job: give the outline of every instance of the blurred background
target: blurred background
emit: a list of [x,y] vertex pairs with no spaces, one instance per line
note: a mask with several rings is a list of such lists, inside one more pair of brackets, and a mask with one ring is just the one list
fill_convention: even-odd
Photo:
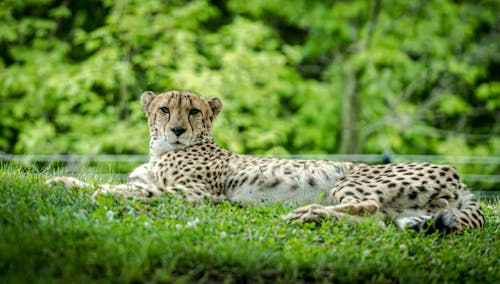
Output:
[[[214,137],[221,146],[238,153],[276,155],[305,154],[320,158],[359,160],[369,162],[420,160],[451,163],[467,174],[470,181],[485,189],[497,188],[500,180],[500,1],[431,1],[384,0],[360,1],[235,0],[231,1],[118,1],[2,0],[0,4],[0,150],[5,161],[17,155],[45,154],[44,163],[54,159],[52,155],[78,154],[82,155],[127,154],[140,156],[102,156],[104,160],[121,160],[133,157],[132,164],[144,160],[148,150],[148,132],[145,117],[138,100],[143,91],[150,90],[160,93],[172,89],[187,89],[208,97],[219,96],[226,104],[214,127]],[[349,154],[327,156],[321,154]]]

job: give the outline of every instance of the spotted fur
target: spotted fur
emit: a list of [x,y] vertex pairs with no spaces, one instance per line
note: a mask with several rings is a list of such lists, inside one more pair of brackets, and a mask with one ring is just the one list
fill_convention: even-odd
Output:
[[[260,158],[232,153],[215,144],[211,135],[212,123],[222,108],[222,101],[217,98],[206,100],[193,93],[185,91],[172,91],[158,95],[146,91],[141,97],[141,104],[147,115],[150,132],[150,161],[134,170],[130,175],[127,184],[115,185],[100,185],[95,193],[146,198],[156,197],[166,192],[195,203],[206,200],[216,203],[225,200],[237,203],[261,205],[279,202],[290,202],[295,204],[320,203],[307,205],[296,209],[285,217],[292,220],[321,222],[324,217],[346,218],[353,221],[362,221],[366,216],[375,214],[395,221],[399,227],[430,233],[436,231],[461,231],[467,227],[483,227],[484,218],[479,204],[461,181],[456,170],[452,166],[423,163],[391,164],[375,166],[346,162]],[[62,183],[70,189],[92,186],[70,177],[57,177],[48,180],[47,184]]]

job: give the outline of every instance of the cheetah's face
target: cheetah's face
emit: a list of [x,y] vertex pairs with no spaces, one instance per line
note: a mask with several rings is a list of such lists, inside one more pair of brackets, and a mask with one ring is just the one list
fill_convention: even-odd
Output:
[[149,91],[142,94],[141,99],[141,104],[148,118],[148,123],[150,131],[150,152],[157,155],[167,151],[181,149],[211,140],[211,131],[212,121],[220,111],[222,107],[222,101],[218,98],[212,98],[207,100],[191,92],[185,91],[171,91],[157,95]]

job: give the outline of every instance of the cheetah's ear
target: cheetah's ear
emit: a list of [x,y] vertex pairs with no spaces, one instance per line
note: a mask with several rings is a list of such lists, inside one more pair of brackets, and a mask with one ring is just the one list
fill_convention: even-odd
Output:
[[209,98],[208,102],[213,114],[211,118],[209,118],[213,121],[215,118],[220,112],[223,106],[222,100],[220,98],[214,97],[210,99]]
[[154,92],[150,91],[147,91],[142,94],[140,99],[141,103],[141,104],[143,108],[147,115],[148,111],[148,108],[150,104],[156,95]]

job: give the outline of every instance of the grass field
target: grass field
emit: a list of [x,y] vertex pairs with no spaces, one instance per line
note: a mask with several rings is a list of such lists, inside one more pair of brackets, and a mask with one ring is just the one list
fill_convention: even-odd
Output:
[[412,232],[401,232],[393,224],[384,229],[369,222],[357,226],[329,219],[317,228],[310,224],[288,223],[279,217],[292,209],[288,206],[258,207],[242,208],[228,204],[194,206],[168,196],[149,202],[136,202],[101,196],[96,204],[89,197],[90,189],[82,191],[67,191],[60,187],[46,188],[43,183],[51,173],[28,172],[4,165],[0,167],[0,283],[106,283],[111,282],[214,283],[225,282],[249,283],[270,282],[274,283],[347,282],[398,283],[500,283],[500,201],[482,202],[487,224],[484,229],[467,231],[462,234],[422,236]]

